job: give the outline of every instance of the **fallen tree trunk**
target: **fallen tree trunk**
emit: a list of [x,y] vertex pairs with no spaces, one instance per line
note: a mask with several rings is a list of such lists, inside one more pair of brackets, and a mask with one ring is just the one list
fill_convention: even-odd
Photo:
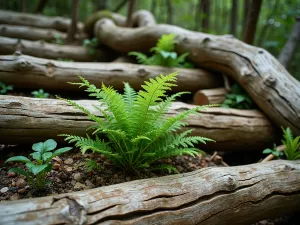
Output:
[[269,53],[263,49],[248,45],[230,36],[219,36],[190,31],[176,26],[162,24],[151,26],[135,28],[124,28],[116,26],[110,19],[102,19],[96,23],[95,27],[96,35],[100,42],[120,52],[126,53],[132,51],[148,51],[151,47],[155,46],[158,39],[164,34],[172,33],[176,35],[176,51],[181,54],[185,52],[189,52],[189,59],[198,65],[213,70],[217,70],[229,75],[239,83],[248,93],[255,102],[271,120],[279,126],[290,127],[296,135],[300,135],[300,83],[288,73],[286,69]]
[[62,32],[52,29],[44,29],[31,27],[25,26],[7,25],[3,24],[5,25],[0,25],[0,36],[4,36],[5,37],[21,39],[32,40],[37,40],[54,41],[55,37],[59,36],[62,40],[66,39],[67,35],[66,33]]
[[20,51],[25,54],[43,58],[68,60],[81,61],[83,62],[96,60],[101,61],[111,61],[113,54],[102,51],[103,50],[96,49],[94,55],[89,54],[88,50],[81,46],[76,46],[60,45],[47,43],[40,41],[31,41],[16,39],[12,38],[0,37],[0,54],[12,54],[16,51]]
[[219,104],[223,102],[225,100],[227,92],[225,88],[216,88],[214,89],[206,89],[197,91],[194,95],[193,102],[196,105],[202,105],[215,104]]
[[159,224],[173,224],[230,225],[238,225],[251,224],[260,220],[281,216],[297,211],[300,203],[300,161],[293,161],[277,160],[269,162],[233,167],[212,167],[198,170],[188,173],[149,179],[139,180],[77,192],[39,198],[4,202],[0,202],[0,213],[2,224],[10,225],[23,224],[89,224],[122,224],[126,225]]
[[[71,19],[67,18],[59,17],[52,17],[40,15],[24,13],[20,13],[11,11],[0,10],[0,24],[6,24],[15,25],[28,26],[41,28],[48,29],[53,29],[58,30],[63,32],[67,32],[71,23]],[[80,22],[78,22],[78,27],[80,32],[82,32],[83,28],[83,24]]]
[[129,82],[132,87],[139,90],[144,81],[162,74],[168,74],[179,71],[177,86],[173,88],[173,91],[190,91],[194,92],[202,88],[212,88],[222,86],[222,80],[221,76],[199,69],[191,69],[171,68],[156,66],[150,66],[126,63],[81,63],[63,62],[38,58],[22,55],[13,55],[11,56],[0,56],[0,61],[1,65],[0,76],[0,81],[22,88],[42,88],[48,90],[62,90],[83,91],[76,86],[71,85],[66,82],[78,82],[78,76],[79,74],[98,86],[103,82],[107,85],[111,85],[118,89],[123,90],[124,86],[123,82]]
[[[85,136],[86,128],[93,124],[87,117],[87,116],[63,101],[50,99],[40,99],[0,95],[0,136],[1,144],[13,144],[32,143],[50,138],[54,138],[55,140],[62,141],[62,137],[57,137],[58,134],[68,133],[76,135]],[[187,128],[194,128],[193,134],[208,137],[213,139],[217,142],[203,147],[216,150],[246,150],[263,149],[272,144],[276,139],[277,129],[266,119],[262,113],[254,110],[241,110],[217,108],[211,108],[201,113],[202,117],[196,116],[191,116],[187,121],[189,125]],[[174,116],[183,110],[195,107],[194,105],[176,102],[172,106],[166,117]],[[93,105],[99,105],[99,102],[95,100],[81,100],[76,102],[87,108],[95,114],[99,116],[99,110],[95,109]]]

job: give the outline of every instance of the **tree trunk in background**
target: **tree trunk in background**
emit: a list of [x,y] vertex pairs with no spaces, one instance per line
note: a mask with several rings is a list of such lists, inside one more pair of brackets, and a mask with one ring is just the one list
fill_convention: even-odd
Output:
[[278,4],[278,0],[275,0],[274,3],[273,8],[269,15],[267,17],[266,22],[261,29],[260,35],[257,37],[259,38],[257,44],[257,46],[262,46],[263,42],[265,38],[266,37],[267,37],[270,26],[269,22],[268,22],[272,17],[272,16],[276,14],[278,7],[281,4]]
[[95,5],[95,10],[93,11],[98,11],[107,9],[107,0],[93,0],[93,4]]
[[243,35],[243,41],[248,44],[253,44],[255,37],[256,29],[262,2],[262,0],[252,0],[250,4],[250,7],[248,11],[246,20],[245,29]]
[[126,23],[127,27],[130,27],[132,22],[132,15],[134,12],[135,4],[135,0],[130,0],[128,8],[127,16],[127,20]]
[[195,14],[195,24],[194,29],[195,31],[199,30],[199,26],[201,18],[200,19],[201,14],[201,10],[203,1],[202,0],[198,0],[198,3],[196,7]]
[[236,0],[232,0],[232,4],[230,20],[230,33],[236,37],[237,36],[236,29],[237,22],[238,16],[238,1]]
[[35,13],[40,14],[42,14],[43,10],[45,7],[48,1],[49,0],[40,0],[36,9]]
[[300,17],[298,17],[297,16],[296,21],[291,34],[289,37],[289,38],[282,50],[278,58],[282,65],[287,68],[290,61],[300,41]]
[[21,12],[26,12],[26,1],[24,0],[20,0],[21,2]]
[[156,0],[152,0],[151,7],[151,12],[154,16],[155,18],[156,16],[156,6],[157,6],[156,2],[157,4]]
[[71,43],[75,40],[75,35],[77,31],[78,12],[79,0],[73,0],[72,5],[72,20],[71,25],[68,31],[68,35],[67,40],[70,44]]
[[167,22],[168,24],[172,24],[173,22],[173,11],[172,4],[171,0],[166,0],[167,8]]
[[202,0],[201,3],[203,2],[202,7],[202,11],[204,18],[202,20],[202,28],[201,30],[205,32],[207,32],[208,31],[210,26],[209,22],[210,14],[210,0]]
[[[217,35],[218,34],[219,34],[220,29],[219,22],[220,24],[220,20],[218,16],[214,16],[215,20],[214,21],[214,29]],[[220,15],[219,12],[220,12],[220,8],[219,6],[220,2],[219,0],[215,0],[214,4],[215,8],[214,11],[214,15]]]

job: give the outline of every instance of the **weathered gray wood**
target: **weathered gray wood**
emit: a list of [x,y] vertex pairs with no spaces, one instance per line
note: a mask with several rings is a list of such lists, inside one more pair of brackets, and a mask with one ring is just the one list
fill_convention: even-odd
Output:
[[[0,144],[18,144],[27,143],[31,144],[45,139],[52,138],[58,141],[62,141],[62,137],[56,135],[65,133],[70,134],[85,136],[86,128],[93,124],[84,114],[63,101],[51,99],[37,99],[31,98],[0,95]],[[276,139],[277,130],[265,117],[262,113],[254,110],[243,110],[216,108],[211,108],[202,112],[200,116],[191,116],[187,121],[189,125],[187,128],[194,128],[193,134],[201,136],[209,137],[217,141],[203,148],[219,151],[226,150],[238,150],[242,151],[249,150],[262,150],[271,145]],[[168,117],[174,116],[184,110],[195,107],[196,106],[178,102],[172,104],[172,107],[166,115]],[[99,106],[98,102],[94,100],[81,100],[76,103],[84,106],[99,116],[99,110],[95,109],[93,105]]]
[[134,28],[124,28],[116,26],[110,19],[102,19],[96,23],[95,27],[96,35],[100,42],[118,51],[124,53],[132,51],[148,51],[151,47],[155,46],[157,41],[162,35],[171,33],[176,34],[176,51],[181,54],[185,52],[189,52],[189,59],[193,61],[198,65],[213,70],[217,70],[229,75],[237,81],[248,93],[255,102],[272,121],[278,126],[290,127],[296,135],[300,135],[300,82],[290,75],[286,69],[269,53],[265,50],[260,48],[248,45],[230,36],[219,36],[190,31],[176,26],[160,24],[151,26]]
[[224,88],[216,88],[214,89],[205,89],[197,91],[194,95],[193,99],[193,103],[197,105],[217,104],[221,104],[225,99],[226,98],[227,90]]
[[89,51],[85,48],[81,46],[62,45],[52,44],[41,41],[31,41],[4,37],[0,37],[0,54],[4,55],[5,54],[12,54],[16,51],[20,51],[25,54],[38,57],[52,59],[71,59],[71,60],[84,62],[97,60],[100,61],[109,61],[113,58],[112,53],[106,52],[96,48],[94,55],[89,54]]
[[[54,29],[65,32],[67,31],[72,21],[68,18],[58,17],[52,17],[34,14],[24,13],[15,12],[11,11],[0,10],[0,24],[9,24],[14,25],[29,26],[48,29]],[[84,25],[80,22],[78,22],[78,26],[80,31],[82,31]]]
[[175,224],[190,225],[198,224],[205,225],[240,225],[249,224],[264,219],[281,216],[298,210],[300,203],[300,161],[291,161],[278,160],[269,162],[233,167],[207,168],[188,173],[149,179],[139,180],[78,192],[40,198],[13,201],[0,203],[0,224],[11,225],[34,225],[39,224],[43,225],[54,224],[107,224],[137,225],[152,224],[171,225]]
[[106,85],[111,85],[118,89],[123,89],[123,82],[129,82],[132,87],[139,90],[144,81],[161,74],[167,74],[178,71],[178,86],[173,89],[175,91],[190,91],[194,92],[201,88],[210,88],[217,87],[222,85],[222,78],[218,75],[199,69],[192,69],[170,68],[155,66],[150,66],[125,63],[80,63],[64,62],[32,57],[24,55],[15,55],[11,56],[0,56],[0,63],[1,67],[0,74],[0,80],[6,83],[15,85],[15,87],[30,88],[42,88],[48,90],[62,90],[83,91],[77,87],[66,82],[76,82],[79,80],[78,75],[81,75],[99,87],[103,81]]

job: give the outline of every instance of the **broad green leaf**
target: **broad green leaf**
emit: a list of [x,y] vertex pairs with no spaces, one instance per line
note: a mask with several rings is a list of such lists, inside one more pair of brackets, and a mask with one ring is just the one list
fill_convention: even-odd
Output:
[[48,164],[43,164],[45,165],[33,165],[31,168],[33,174],[36,175],[44,170],[45,170],[46,167],[48,167]]
[[24,162],[31,162],[31,160],[26,157],[22,156],[13,156],[15,157],[11,157],[5,161],[8,162],[13,161]]
[[52,154],[53,156],[52,152],[47,152],[42,155],[44,156],[42,156],[44,161],[47,161],[49,159],[53,158]]
[[57,143],[52,139],[48,139],[48,140],[44,142],[44,151],[51,151],[55,149],[57,145]]
[[63,147],[65,148],[61,148],[57,150],[53,153],[53,157],[57,156],[66,152],[72,149],[72,147]]
[[35,152],[30,154],[31,155],[33,159],[38,160],[38,161],[41,160],[41,154],[39,152]]
[[19,168],[12,168],[7,172],[12,172],[17,173],[23,175],[27,177],[29,176],[29,174],[23,170]]
[[243,102],[245,99],[246,98],[242,95],[236,95],[236,100],[237,104]]
[[40,143],[36,143],[32,145],[32,149],[35,151],[42,153],[43,152],[44,144],[43,142],[38,142]]
[[273,150],[271,149],[265,149],[263,152],[263,154],[269,154],[273,152]]

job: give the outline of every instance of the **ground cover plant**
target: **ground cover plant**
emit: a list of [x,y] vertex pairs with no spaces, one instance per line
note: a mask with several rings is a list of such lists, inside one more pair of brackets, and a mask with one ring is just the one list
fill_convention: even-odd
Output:
[[13,86],[12,85],[8,85],[2,82],[0,82],[0,94],[4,95],[5,94],[8,92],[13,90]]
[[31,95],[32,93],[33,97],[38,98],[48,98],[49,97],[49,93],[45,92],[43,89],[39,89],[39,90],[31,92]]
[[36,143],[32,145],[32,149],[34,152],[30,154],[34,161],[31,160],[24,156],[17,156],[11,157],[5,161],[7,162],[22,162],[26,164],[27,172],[20,168],[12,168],[8,171],[11,172],[18,173],[25,176],[29,183],[31,183],[36,189],[40,191],[44,190],[46,185],[50,183],[46,179],[47,173],[51,171],[52,167],[51,159],[55,157],[60,155],[72,149],[71,147],[66,147],[58,149],[54,151],[57,145],[57,143],[53,139],[49,139],[43,142]]
[[136,92],[130,87],[128,83],[124,83],[124,94],[119,93],[111,87],[103,85],[100,90],[79,75],[81,82],[70,84],[86,87],[86,91],[99,100],[100,107],[95,107],[103,114],[105,120],[93,114],[85,108],[72,101],[67,99],[62,99],[87,114],[90,119],[96,122],[96,125],[90,127],[93,131],[93,138],[88,135],[84,137],[75,136],[71,134],[63,134],[65,140],[75,144],[75,146],[80,148],[83,154],[88,150],[103,154],[113,162],[116,166],[128,171],[137,171],[144,168],[158,169],[166,169],[170,172],[173,171],[178,172],[174,166],[163,164],[155,164],[158,160],[184,154],[196,156],[202,151],[194,146],[199,143],[206,143],[206,141],[214,141],[208,138],[197,136],[186,136],[192,133],[192,128],[181,133],[177,133],[181,128],[188,124],[184,121],[190,114],[199,115],[198,111],[207,108],[207,106],[200,106],[184,111],[173,117],[165,118],[164,116],[175,99],[187,92],[182,92],[167,96],[167,91],[171,90],[171,87],[175,86],[177,72],[165,76],[161,75],[147,81],[142,86],[143,90]]
[[186,61],[186,57],[187,57],[189,53],[185,53],[179,56],[178,55],[174,50],[175,50],[175,35],[173,34],[169,34],[165,35],[162,35],[160,39],[158,41],[156,46],[150,49],[151,52],[153,52],[153,55],[149,57],[146,55],[140,52],[131,52],[127,55],[134,56],[135,56],[138,62],[138,63],[148,65],[158,65],[168,67],[175,67],[192,68],[194,67],[192,63]]

